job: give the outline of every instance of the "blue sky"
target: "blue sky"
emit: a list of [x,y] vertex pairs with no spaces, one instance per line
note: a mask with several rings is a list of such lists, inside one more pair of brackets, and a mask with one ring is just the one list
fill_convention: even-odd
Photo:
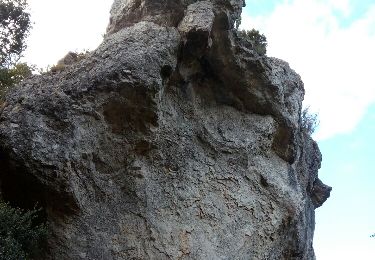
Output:
[[[358,1],[351,0],[353,1],[342,0],[344,1],[334,1],[332,3],[342,2],[344,6],[349,4],[350,12],[346,17],[342,12],[335,10],[335,14],[340,20],[340,24],[344,26],[348,25],[357,19],[360,19],[368,10],[369,6],[373,5],[375,0],[364,0]],[[265,1],[259,0],[246,0],[247,7],[245,8],[244,12],[251,16],[268,15],[274,11],[276,5],[282,5],[286,3],[291,3],[294,1],[272,0]],[[324,3],[331,2],[333,1],[320,1]],[[314,1],[319,3],[319,1]]]
[[365,115],[352,133],[340,134],[328,139],[320,141],[319,145],[323,155],[322,167],[319,174],[323,181],[333,186],[331,197],[322,207],[316,210],[316,231],[314,240],[316,253],[319,259],[350,259],[371,260],[375,259],[375,238],[369,238],[370,234],[375,233],[375,177],[374,173],[375,119],[375,104],[370,106]]
[[[316,211],[316,230],[314,242],[317,259],[322,260],[342,259],[375,260],[375,238],[368,237],[375,232],[375,179],[373,162],[375,158],[375,84],[374,77],[375,47],[375,0],[246,0],[247,4],[242,17],[242,28],[248,29],[257,28],[268,37],[268,55],[286,60],[302,77],[306,90],[305,105],[310,105],[314,112],[319,112],[321,124],[315,136],[319,143],[323,156],[323,161],[320,176],[323,181],[333,187],[330,199]],[[34,26],[28,41],[29,46],[24,59],[41,67],[54,64],[69,51],[73,50],[93,49],[100,43],[109,19],[108,14],[113,0],[94,1],[90,0],[29,0]]]

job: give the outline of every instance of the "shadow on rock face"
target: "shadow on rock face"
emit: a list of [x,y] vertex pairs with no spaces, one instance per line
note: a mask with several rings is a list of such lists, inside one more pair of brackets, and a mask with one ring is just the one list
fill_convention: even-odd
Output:
[[[145,134],[151,126],[157,127],[157,115],[154,111],[155,102],[140,88],[124,88],[119,97],[111,101],[103,106],[103,113],[105,121],[110,125],[113,133],[118,134],[127,134],[132,131],[135,134]],[[162,72],[167,73],[167,71],[162,70]]]
[[27,171],[25,167],[10,159],[6,151],[2,150],[0,152],[0,197],[6,202],[10,203],[11,206],[26,210],[30,210],[38,208],[41,208],[38,221],[43,222],[47,221],[47,211],[52,212],[57,216],[63,217],[63,216],[77,213],[77,207],[71,198],[64,197],[63,195],[59,194],[55,191],[49,190],[35,177],[35,175]]
[[44,191],[41,184],[37,181],[33,175],[27,173],[22,167],[18,166],[15,162],[11,161],[5,152],[1,150],[0,155],[0,189],[2,198],[7,202],[9,202],[12,206],[17,207],[24,209],[33,209],[35,206],[45,208],[45,196]]

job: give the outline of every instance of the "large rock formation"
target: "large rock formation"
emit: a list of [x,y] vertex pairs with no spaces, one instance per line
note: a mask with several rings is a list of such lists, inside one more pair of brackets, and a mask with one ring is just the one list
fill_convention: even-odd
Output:
[[330,187],[324,185],[317,177],[321,156],[317,144],[302,130],[300,116],[304,90],[302,80],[284,61],[258,55],[251,44],[237,35],[235,28],[240,21],[243,0],[114,0],[107,36],[101,45],[85,59],[56,72],[32,77],[10,92],[0,111],[0,175],[2,196],[13,204],[27,208],[38,202],[43,208],[51,229],[46,259],[315,259],[312,244],[314,228],[314,209],[322,204],[329,195]]

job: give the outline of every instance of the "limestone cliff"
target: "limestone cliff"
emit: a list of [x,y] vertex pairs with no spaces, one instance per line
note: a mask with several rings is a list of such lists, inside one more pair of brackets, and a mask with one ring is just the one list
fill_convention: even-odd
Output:
[[58,72],[36,76],[22,83],[9,93],[0,111],[0,180],[2,197],[16,205],[27,208],[38,202],[44,209],[51,231],[46,259],[296,259],[315,259],[312,243],[314,228],[314,210],[328,198],[330,189],[317,178],[321,157],[317,144],[301,130],[300,114],[304,91],[302,80],[284,61],[258,55],[250,44],[237,35],[235,28],[239,23],[243,0],[114,0],[107,34],[102,44],[86,58]]

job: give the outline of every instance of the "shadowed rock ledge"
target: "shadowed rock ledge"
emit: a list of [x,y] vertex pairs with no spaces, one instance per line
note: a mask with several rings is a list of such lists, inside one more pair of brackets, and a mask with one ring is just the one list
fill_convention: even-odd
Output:
[[300,118],[304,89],[300,78],[285,61],[258,55],[247,42],[237,36],[235,28],[240,22],[242,0],[217,0],[205,1],[183,0],[114,0],[107,34],[102,44],[86,58],[58,72],[35,76],[13,89],[0,110],[0,188],[3,198],[22,207],[29,207],[37,202],[44,207],[51,231],[46,259],[315,259],[312,245],[314,229],[314,210],[328,198],[331,189],[318,179],[321,157],[317,144],[302,131]]

